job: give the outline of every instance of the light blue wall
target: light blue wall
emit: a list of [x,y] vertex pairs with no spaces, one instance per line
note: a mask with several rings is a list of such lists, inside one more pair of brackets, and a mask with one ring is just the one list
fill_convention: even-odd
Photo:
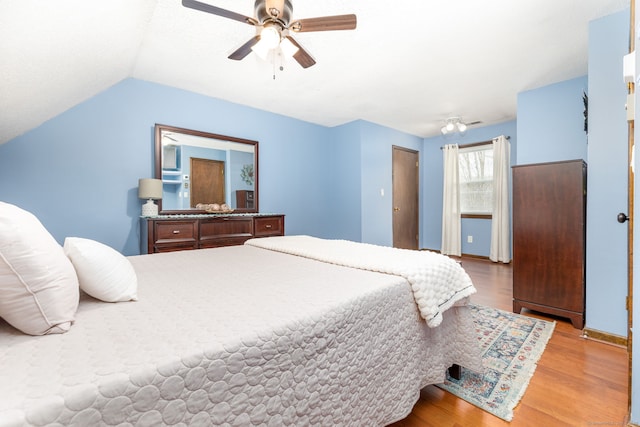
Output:
[[516,161],[517,165],[566,160],[587,159],[587,136],[584,131],[584,123],[582,94],[588,90],[587,77],[585,76],[517,94],[517,117],[518,151]]
[[[354,240],[387,246],[393,245],[392,213],[392,146],[399,146],[422,152],[422,138],[360,120],[332,129],[336,149],[335,180],[331,182],[338,188],[342,199],[338,201],[343,208],[340,215],[344,217],[341,226],[349,224],[348,230],[344,230],[346,235]],[[384,196],[381,195],[380,189],[384,190]],[[422,187],[419,195],[422,200]],[[423,167],[421,167],[421,183]],[[420,220],[422,224],[422,214]]]
[[[137,197],[138,178],[154,176],[154,125],[158,123],[259,141],[259,211],[286,214],[285,228],[286,234],[307,234],[327,238],[340,238],[392,245],[391,206],[391,145],[397,145],[420,150],[423,139],[366,122],[356,122],[334,128],[320,126],[173,88],[133,79],[127,79],[19,137],[0,146],[0,199],[20,206],[36,215],[61,244],[67,236],[85,237],[103,242],[127,255],[139,254],[139,216],[142,202]],[[369,193],[385,187],[386,195],[379,201]]]
[[242,171],[245,166],[253,166],[253,154],[248,152],[231,150],[229,152],[229,163],[230,163],[228,176],[229,174],[231,177],[231,188],[235,189],[228,196],[235,206],[236,199],[235,190],[248,190],[250,191],[255,189],[254,184],[249,184],[242,179]]
[[288,234],[312,234],[321,237],[335,237],[334,226],[340,223],[340,209],[334,209],[334,200],[340,200],[339,189],[325,184],[331,172],[337,146],[332,141],[332,129],[168,87],[133,79],[128,79],[0,147],[0,199],[20,206],[36,214],[61,244],[68,235],[95,239],[111,246],[127,255],[137,254],[139,250],[139,216],[142,202],[137,197],[137,178],[153,176],[154,140],[154,123],[160,123],[259,141],[260,211],[286,214],[285,227]]
[[[393,246],[392,203],[392,149],[394,145],[422,152],[423,139],[371,123],[359,120],[360,132],[361,158],[360,162],[361,170],[361,193],[362,241],[368,243],[389,246]],[[423,182],[422,174],[425,168],[420,167],[420,182]],[[380,195],[382,189],[385,195]]]
[[628,213],[628,136],[625,107],[627,90],[622,78],[622,58],[628,52],[630,11],[626,10],[591,22],[589,26],[589,121],[588,154],[587,221],[586,327],[622,336],[627,336],[627,315],[625,300],[628,293],[627,256],[627,224],[617,223],[617,213],[622,212]]
[[[442,221],[443,175],[443,157],[441,147],[447,144],[456,143],[461,145],[490,140],[501,135],[510,136],[511,152],[511,162],[514,163],[516,157],[518,144],[517,125],[516,121],[510,121],[496,125],[470,128],[464,136],[439,136],[425,139],[422,162],[424,166],[424,197],[422,207],[424,225],[422,237],[422,247],[439,251],[441,247]],[[467,254],[488,257],[490,251],[491,221],[486,219],[471,219],[463,218],[461,222],[462,253]],[[469,235],[473,236],[473,243],[466,243]]]
[[331,205],[326,208],[339,212],[339,219],[331,229],[335,233],[330,237],[341,238],[356,241],[362,241],[362,206],[361,197],[362,181],[360,160],[361,156],[360,129],[360,122],[352,122],[332,129],[332,137],[330,147],[333,154],[333,165],[328,170],[327,183],[333,188],[339,189]]

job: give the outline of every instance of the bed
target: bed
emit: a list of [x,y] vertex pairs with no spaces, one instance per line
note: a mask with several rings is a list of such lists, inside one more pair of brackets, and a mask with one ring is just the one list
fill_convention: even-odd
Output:
[[[400,275],[375,271],[365,265],[352,268],[332,259],[340,254],[313,255],[306,250],[297,252],[277,238],[249,240],[246,245],[127,257],[137,277],[137,301],[105,303],[82,292],[73,324],[65,333],[36,336],[25,335],[0,319],[0,427],[31,425],[98,425],[361,426],[384,426],[407,416],[425,385],[442,382],[447,368],[455,364],[477,370],[482,369],[475,331],[467,305],[470,289],[449,297],[439,310],[439,319],[428,324],[417,302],[415,284]],[[467,276],[458,264],[447,262],[448,279]]]

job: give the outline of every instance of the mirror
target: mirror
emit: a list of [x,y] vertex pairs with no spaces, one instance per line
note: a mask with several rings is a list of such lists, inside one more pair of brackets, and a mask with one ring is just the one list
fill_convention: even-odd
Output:
[[157,201],[160,214],[175,214],[217,212],[258,212],[258,142],[216,134],[156,124],[155,129],[155,177],[163,180],[163,198]]

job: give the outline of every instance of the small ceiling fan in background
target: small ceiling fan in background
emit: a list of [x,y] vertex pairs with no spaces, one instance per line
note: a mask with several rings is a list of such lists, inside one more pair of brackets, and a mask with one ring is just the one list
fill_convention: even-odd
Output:
[[319,17],[295,20],[291,21],[292,9],[291,0],[256,0],[254,7],[254,17],[250,17],[194,0],[182,0],[183,6],[245,23],[256,27],[257,34],[230,55],[228,59],[241,60],[253,51],[263,58],[267,56],[268,52],[279,47],[285,55],[292,56],[304,69],[313,66],[316,62],[308,52],[292,37],[291,33],[343,30],[352,30],[356,28],[357,20],[354,14]]
[[455,133],[464,134],[469,126],[477,125],[483,122],[481,121],[475,121],[467,123],[464,122],[461,117],[454,116],[446,119],[445,125],[441,128],[441,133],[444,135]]

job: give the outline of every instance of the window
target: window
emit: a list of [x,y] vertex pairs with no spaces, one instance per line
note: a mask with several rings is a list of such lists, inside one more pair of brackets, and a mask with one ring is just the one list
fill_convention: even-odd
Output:
[[484,216],[492,214],[493,189],[493,144],[483,144],[464,147],[459,148],[459,155],[460,207],[462,215],[479,215]]

